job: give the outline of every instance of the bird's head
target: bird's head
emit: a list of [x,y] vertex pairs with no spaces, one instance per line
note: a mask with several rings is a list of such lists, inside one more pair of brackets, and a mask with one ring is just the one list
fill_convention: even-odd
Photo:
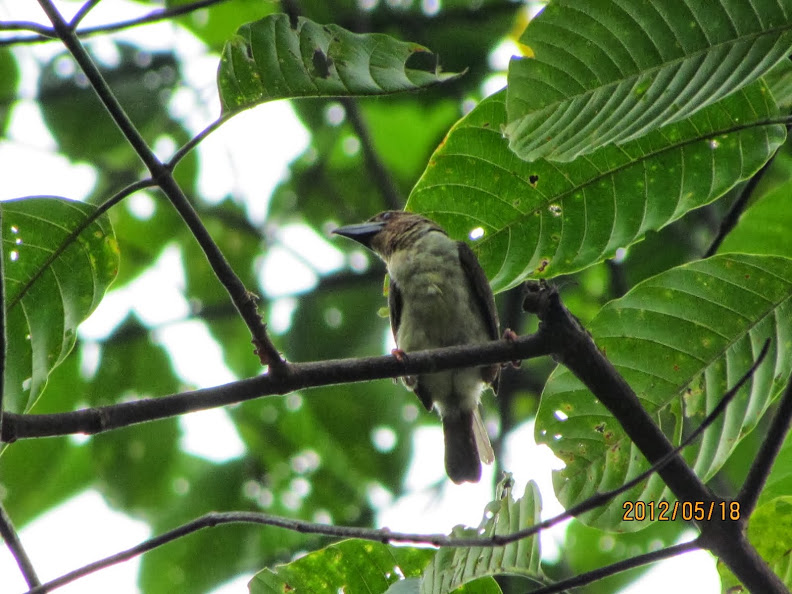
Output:
[[355,240],[376,253],[387,262],[392,254],[399,250],[409,248],[419,239],[431,231],[439,232],[445,235],[445,231],[435,222],[418,214],[402,211],[386,211],[376,215],[364,223],[336,228],[333,233]]

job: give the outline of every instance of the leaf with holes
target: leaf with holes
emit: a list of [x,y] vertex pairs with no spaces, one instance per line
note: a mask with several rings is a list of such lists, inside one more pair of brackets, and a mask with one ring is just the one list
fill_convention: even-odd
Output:
[[462,74],[441,72],[435,55],[419,44],[402,42],[385,34],[354,34],[336,25],[321,25],[300,16],[293,27],[286,14],[275,14],[240,27],[236,35],[227,42],[223,50],[218,76],[218,85],[224,112],[235,112],[269,100],[302,97],[365,95],[378,95],[418,89],[456,78]]
[[[640,401],[675,445],[696,427],[752,365],[767,338],[772,339],[768,356],[724,412],[699,439],[684,450],[685,459],[705,482],[713,477],[743,437],[755,428],[760,418],[785,387],[792,365],[792,260],[775,256],[726,254],[674,268],[637,285],[627,295],[604,306],[588,327],[597,345],[638,395]],[[567,508],[599,492],[617,487],[649,467],[647,462],[626,436],[619,423],[566,368],[557,367],[546,384],[536,420],[536,441],[547,444],[567,466],[554,474],[555,489],[561,503]],[[657,474],[620,496],[607,505],[580,517],[583,522],[603,529],[627,531],[639,530],[646,522],[622,521],[624,501],[656,502],[673,499]]]
[[429,165],[409,197],[407,209],[425,214],[442,224],[453,238],[476,238],[472,245],[496,292],[515,286],[528,277],[549,277],[575,272],[613,256],[617,249],[641,240],[647,231],[660,229],[690,211],[714,200],[759,169],[785,139],[784,126],[766,126],[727,133],[735,124],[762,120],[778,112],[764,84],[757,82],[686,120],[622,146],[608,146],[568,164],[542,160],[530,164],[515,157],[499,130],[505,121],[504,92],[489,97],[456,124],[430,160]]
[[680,121],[757,79],[792,51],[792,0],[657,0],[638,2],[631,0],[554,0],[527,28],[520,41],[532,48],[535,58],[511,60],[507,104],[509,145],[521,158],[531,161],[542,158],[566,162],[611,143],[626,143],[670,123]]
[[[483,577],[503,574],[518,575],[543,583],[546,579],[540,567],[540,543],[538,534],[501,547],[465,547],[443,548],[438,551],[431,564],[423,574],[421,594],[440,594],[454,591],[460,586]],[[488,504],[479,529],[455,529],[453,536],[462,537],[486,537],[496,535],[507,535],[532,526],[541,520],[541,500],[537,486],[533,481],[529,481],[521,498],[515,501],[511,492],[513,481],[509,475],[497,486],[495,500]]]
[[75,344],[77,327],[96,307],[117,274],[119,259],[117,244],[108,218],[105,214],[95,219],[96,207],[59,197],[29,197],[1,202],[7,320],[7,360],[3,409],[17,413],[26,412],[32,407],[46,386],[48,375],[66,356]]

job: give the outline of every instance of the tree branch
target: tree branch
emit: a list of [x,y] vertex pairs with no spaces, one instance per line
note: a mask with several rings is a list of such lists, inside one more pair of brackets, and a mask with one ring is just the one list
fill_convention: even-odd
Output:
[[29,588],[33,588],[41,584],[30,559],[27,554],[12,523],[11,519],[8,515],[4,507],[0,503],[0,535],[7,545],[19,568]]
[[549,354],[550,339],[542,332],[513,341],[494,341],[478,345],[466,345],[432,350],[412,352],[401,360],[391,355],[377,357],[291,364],[289,373],[282,375],[267,374],[211,388],[185,392],[174,395],[64,413],[33,415],[24,415],[7,413],[3,421],[3,439],[8,441],[36,437],[47,437],[79,433],[94,434],[135,424],[244,401],[268,395],[282,394],[305,388],[393,377],[535,357]]
[[589,584],[613,575],[651,563],[683,554],[699,548],[695,540],[687,543],[672,546],[656,551],[637,556],[600,568],[557,582],[551,585],[532,590],[529,594],[553,594],[566,591],[570,588],[574,588]]
[[740,509],[741,517],[747,521],[756,506],[759,497],[774,463],[779,453],[792,424],[792,377],[791,377],[781,398],[779,405],[769,429],[753,462],[737,498],[741,505]]
[[122,133],[151,173],[153,178],[188,226],[201,247],[215,274],[226,289],[252,335],[256,353],[263,364],[268,365],[271,373],[287,373],[288,367],[275,348],[266,332],[266,327],[258,313],[254,295],[247,290],[207,231],[196,212],[173,177],[172,171],[157,158],[124,110],[75,33],[64,20],[50,0],[38,0],[51,22],[58,36],[80,66],[92,87]]

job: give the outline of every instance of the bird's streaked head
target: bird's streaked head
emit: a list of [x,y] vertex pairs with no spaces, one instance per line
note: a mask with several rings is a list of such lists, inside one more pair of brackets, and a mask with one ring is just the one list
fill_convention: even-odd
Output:
[[426,234],[433,231],[447,234],[436,222],[417,214],[403,211],[386,211],[376,215],[364,223],[336,228],[333,233],[355,240],[376,253],[387,262],[391,255],[398,250],[408,248]]

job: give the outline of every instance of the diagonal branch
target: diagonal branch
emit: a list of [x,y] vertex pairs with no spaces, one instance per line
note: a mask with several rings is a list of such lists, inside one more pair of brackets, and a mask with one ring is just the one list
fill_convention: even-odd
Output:
[[29,588],[33,588],[41,584],[30,559],[22,545],[21,541],[4,507],[0,503],[0,536],[5,542],[13,556]]
[[50,0],[38,0],[53,25],[55,32],[80,66],[95,92],[122,133],[151,173],[152,177],[188,226],[201,247],[215,274],[224,286],[251,333],[256,353],[263,364],[268,365],[271,373],[288,373],[288,367],[271,341],[256,306],[256,296],[247,290],[226,259],[174,178],[171,169],[158,159],[128,116],[80,41],[77,35],[66,22]]

